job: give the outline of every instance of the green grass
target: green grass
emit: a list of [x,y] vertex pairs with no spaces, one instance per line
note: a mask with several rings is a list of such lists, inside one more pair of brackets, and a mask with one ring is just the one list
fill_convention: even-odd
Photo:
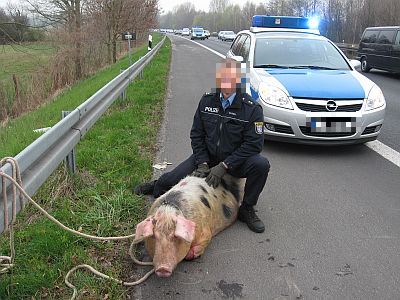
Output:
[[[64,223],[74,228],[81,228],[83,232],[101,235],[123,235],[132,233],[137,222],[143,218],[146,206],[142,198],[131,194],[129,187],[151,177],[153,160],[156,148],[156,137],[160,126],[170,60],[171,47],[168,39],[145,71],[143,79],[134,81],[128,88],[126,101],[118,100],[94,126],[77,148],[78,173],[72,176],[67,174],[61,166],[40,190],[35,197],[50,213]],[[64,277],[68,270],[77,264],[88,263],[109,275],[128,280],[127,276],[132,271],[133,263],[123,263],[127,258],[128,242],[95,242],[79,238],[61,230],[39,214],[29,205],[18,217],[16,232],[16,264],[12,275],[0,275],[0,299],[8,298],[15,299],[69,299],[71,292],[64,284]],[[125,289],[117,284],[96,277],[86,272],[78,272],[71,281],[79,288],[81,299],[102,299],[108,295],[108,299],[120,299],[124,297]],[[14,134],[9,133],[13,146],[2,147],[1,157],[8,153],[13,155],[28,142],[19,137],[27,127],[28,120],[35,123],[34,128],[42,126],[43,118],[53,118],[51,122],[56,122],[59,111],[62,101],[58,100],[50,104],[53,108],[42,107],[40,112],[34,112],[14,122]],[[126,58],[121,62],[99,73],[84,83],[80,83],[61,96],[63,100],[70,99],[68,106],[73,107],[82,102],[74,98],[86,99],[79,94],[85,92],[85,86],[90,90],[92,85],[99,85],[115,72],[126,62]],[[0,255],[8,255],[7,237],[3,234],[0,238]]]
[[58,49],[50,44],[42,43],[26,43],[28,44],[17,45],[19,44],[11,45],[0,45],[0,81],[6,79],[10,79],[13,74],[18,75],[25,75],[32,72],[37,71],[42,67],[46,65],[51,57]]

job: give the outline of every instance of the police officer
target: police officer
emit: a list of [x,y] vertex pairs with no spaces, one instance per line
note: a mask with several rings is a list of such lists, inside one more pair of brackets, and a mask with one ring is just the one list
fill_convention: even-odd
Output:
[[145,183],[136,187],[134,191],[137,194],[152,194],[156,199],[189,174],[200,177],[205,177],[207,184],[215,188],[222,182],[222,177],[227,173],[240,178],[246,178],[243,203],[239,209],[238,219],[246,223],[252,231],[260,233],[265,230],[265,226],[256,214],[254,208],[265,185],[270,167],[269,161],[264,157],[260,155],[264,144],[263,125],[263,114],[262,107],[253,101],[250,95],[242,91],[241,84],[241,76],[240,63],[228,58],[217,66],[216,79],[216,92],[203,95],[195,114],[190,135],[193,154],[173,170],[164,174],[157,180]]

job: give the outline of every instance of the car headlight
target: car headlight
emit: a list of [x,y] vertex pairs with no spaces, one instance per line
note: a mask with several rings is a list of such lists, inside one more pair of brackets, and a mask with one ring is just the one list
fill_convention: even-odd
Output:
[[288,97],[285,92],[278,88],[273,86],[268,85],[264,83],[260,83],[259,90],[259,94],[260,98],[264,103],[284,108],[289,109],[293,109],[293,107]]
[[378,108],[384,105],[385,103],[385,99],[383,94],[380,88],[376,85],[374,85],[369,93],[368,97],[366,101],[366,110],[370,110]]

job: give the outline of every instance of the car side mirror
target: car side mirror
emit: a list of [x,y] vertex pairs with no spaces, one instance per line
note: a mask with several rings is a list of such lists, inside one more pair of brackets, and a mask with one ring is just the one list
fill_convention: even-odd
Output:
[[241,62],[245,61],[244,60],[242,56],[232,56],[231,58],[236,61],[241,63]]
[[350,62],[349,60],[351,66],[355,69],[358,69],[356,70],[360,69],[361,65],[360,61],[352,59],[350,59]]

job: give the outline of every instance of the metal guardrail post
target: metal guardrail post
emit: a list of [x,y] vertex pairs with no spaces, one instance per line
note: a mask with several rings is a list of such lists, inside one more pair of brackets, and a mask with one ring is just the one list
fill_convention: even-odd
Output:
[[[139,78],[140,80],[143,79],[143,69],[142,69],[139,74]],[[139,59],[143,58],[142,57],[141,55]]]
[[[126,100],[126,89],[124,89],[121,94],[121,98],[123,102],[124,101]],[[124,69],[120,69],[120,74],[124,72],[126,70]]]
[[[76,153],[75,146],[71,151],[66,157],[64,161],[65,162],[65,166],[70,173],[75,174],[76,172]],[[62,111],[62,119],[64,119],[67,115],[71,113],[70,111]]]

